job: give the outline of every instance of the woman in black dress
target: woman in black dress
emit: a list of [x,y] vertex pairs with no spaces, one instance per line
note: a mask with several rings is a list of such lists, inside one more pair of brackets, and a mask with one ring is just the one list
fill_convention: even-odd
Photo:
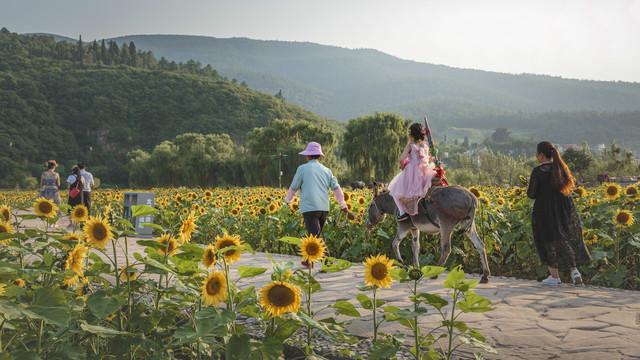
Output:
[[563,261],[570,268],[572,281],[576,285],[582,284],[582,278],[576,267],[587,265],[592,261],[583,239],[580,219],[571,195],[575,180],[567,166],[562,159],[557,149],[548,140],[537,144],[536,158],[542,164],[533,169],[531,176],[527,193],[528,197],[535,199],[532,216],[532,228],[535,243],[542,263],[548,266],[551,275],[541,282],[545,285],[557,286],[561,283],[558,272],[559,263]]

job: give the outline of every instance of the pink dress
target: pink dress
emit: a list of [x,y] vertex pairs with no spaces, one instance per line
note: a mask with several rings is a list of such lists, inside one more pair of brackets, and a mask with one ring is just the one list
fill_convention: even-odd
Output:
[[401,172],[395,176],[390,183],[388,188],[396,203],[402,210],[410,215],[415,215],[418,211],[417,207],[418,201],[425,195],[426,191],[430,188],[432,180],[436,174],[434,164],[429,162],[428,146],[424,141],[419,146],[412,142],[410,144],[411,150],[409,154],[409,161]]

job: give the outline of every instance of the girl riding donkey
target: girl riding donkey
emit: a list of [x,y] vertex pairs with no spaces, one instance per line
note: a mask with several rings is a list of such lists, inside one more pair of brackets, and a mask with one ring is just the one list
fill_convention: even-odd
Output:
[[425,127],[419,123],[413,123],[409,128],[409,137],[410,141],[405,148],[399,159],[401,171],[390,183],[388,188],[398,208],[397,220],[402,221],[408,219],[409,215],[416,215],[418,212],[418,201],[423,198],[430,187],[433,179],[437,174],[429,152],[428,146],[424,140],[426,135]]

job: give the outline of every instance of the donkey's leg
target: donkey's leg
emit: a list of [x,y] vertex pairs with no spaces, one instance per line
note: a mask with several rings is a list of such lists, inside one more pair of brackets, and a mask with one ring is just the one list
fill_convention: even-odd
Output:
[[[400,263],[400,264],[404,264],[399,249],[399,245],[402,240],[410,230],[410,222],[402,222],[398,224],[398,226],[397,233],[392,243],[392,248],[395,254],[397,259]],[[403,225],[403,223],[409,223],[409,226]]]
[[416,268],[420,266],[419,262],[420,242],[419,244],[420,231],[416,229],[412,229],[411,231],[412,239],[412,245],[413,257],[414,259],[413,264]]
[[451,250],[451,235],[453,230],[453,226],[446,224],[449,226],[441,226],[440,232],[441,240],[441,257],[438,263],[438,266],[443,267],[450,254]]
[[487,259],[486,252],[484,245],[482,241],[479,237],[476,231],[475,224],[472,224],[469,230],[466,234],[472,242],[476,248],[479,254],[483,269],[483,274],[480,283],[487,283],[490,272]]

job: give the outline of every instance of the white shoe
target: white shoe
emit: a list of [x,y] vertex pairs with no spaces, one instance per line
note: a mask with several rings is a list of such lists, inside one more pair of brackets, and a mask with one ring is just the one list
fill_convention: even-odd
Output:
[[574,269],[571,273],[572,280],[574,285],[578,286],[583,284],[583,283],[581,275],[577,269],[575,271]]
[[551,286],[560,286],[558,285],[562,282],[561,281],[559,278],[555,278],[551,276],[550,276],[546,279],[542,280],[542,284],[544,285]]

